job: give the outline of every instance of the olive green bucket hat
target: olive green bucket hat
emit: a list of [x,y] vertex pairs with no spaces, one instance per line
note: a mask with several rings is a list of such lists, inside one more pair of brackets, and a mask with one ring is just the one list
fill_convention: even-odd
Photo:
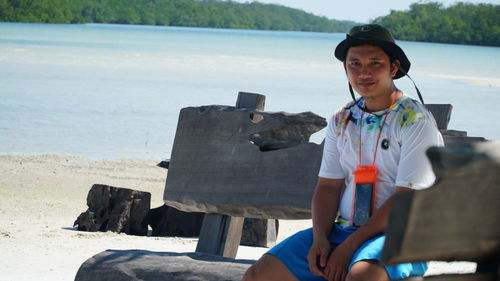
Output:
[[399,60],[400,64],[398,72],[395,74],[394,79],[400,78],[406,75],[409,71],[411,64],[404,52],[399,46],[395,44],[395,41],[391,33],[385,28],[376,24],[368,24],[366,25],[356,26],[351,29],[344,40],[338,44],[335,50],[335,57],[341,61],[345,61],[348,49],[353,46],[368,45],[373,45],[378,46],[384,50],[388,54],[390,58]]

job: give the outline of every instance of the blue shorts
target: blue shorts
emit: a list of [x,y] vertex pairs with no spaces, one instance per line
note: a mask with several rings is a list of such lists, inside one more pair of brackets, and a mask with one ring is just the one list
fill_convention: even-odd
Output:
[[[313,281],[324,281],[322,277],[314,275],[310,272],[307,257],[309,251],[313,240],[313,232],[311,228],[299,232],[283,241],[268,251],[267,254],[271,254],[281,260],[294,276],[301,281],[309,280]],[[356,262],[364,260],[381,260],[381,253],[384,245],[385,235],[380,235],[369,240],[363,243],[359,249],[355,252],[348,269]],[[399,279],[414,276],[423,276],[427,269],[427,263],[407,263],[390,266],[385,266],[386,271],[391,280]],[[341,227],[335,224],[333,230],[329,237],[332,249],[339,245],[351,234],[356,231],[357,227]]]

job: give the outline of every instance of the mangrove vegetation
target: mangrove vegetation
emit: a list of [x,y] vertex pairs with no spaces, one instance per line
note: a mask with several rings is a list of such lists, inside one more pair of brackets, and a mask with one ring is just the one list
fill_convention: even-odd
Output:
[[[358,23],[350,21],[341,21],[318,16],[296,9],[274,4],[265,4],[257,2],[238,3],[232,1],[210,0],[0,0],[0,22],[57,23],[105,23],[200,27],[269,30],[329,32],[345,32]],[[376,18],[372,22],[380,24],[390,29],[394,36],[400,40],[500,46],[500,5],[490,4],[473,4],[460,2],[447,7],[437,2],[419,2],[411,5],[409,10],[401,11],[392,11],[387,15]]]

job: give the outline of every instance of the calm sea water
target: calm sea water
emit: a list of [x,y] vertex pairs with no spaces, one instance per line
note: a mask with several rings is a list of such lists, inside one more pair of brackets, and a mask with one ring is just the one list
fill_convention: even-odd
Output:
[[[342,66],[333,56],[334,47],[344,38],[344,34],[226,30],[190,28],[107,25],[64,25],[0,23],[0,154],[68,154],[90,157],[94,159],[140,158],[169,159],[179,111],[183,107],[213,104],[234,105],[239,91],[266,94],[266,110],[294,112],[312,111],[327,118],[350,99]],[[419,86],[427,103],[451,103],[454,107],[450,128],[467,131],[473,136],[483,136],[489,139],[500,139],[500,88],[498,84],[500,77],[500,48],[405,42],[399,42],[413,63],[410,73]],[[415,96],[415,89],[406,77],[396,84],[410,95]],[[476,80],[484,78],[488,81],[496,81],[496,85],[477,85]],[[313,136],[313,141],[320,142],[324,133],[320,132]]]

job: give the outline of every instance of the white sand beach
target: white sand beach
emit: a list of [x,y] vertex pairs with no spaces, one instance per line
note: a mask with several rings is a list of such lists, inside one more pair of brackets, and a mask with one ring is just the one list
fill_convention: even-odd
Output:
[[495,87],[496,88],[500,87],[500,78],[496,77],[484,77],[464,76],[456,75],[438,74],[430,73],[426,75],[429,77],[435,77],[447,79],[458,80],[463,82],[466,83],[479,86],[491,87]]
[[[198,238],[154,237],[142,237],[106,232],[83,232],[74,230],[73,223],[79,214],[87,209],[86,202],[87,193],[93,184],[98,183],[152,192],[152,208],[163,205],[162,199],[167,170],[155,166],[160,161],[148,160],[95,161],[85,158],[71,156],[49,155],[28,156],[12,155],[0,155],[0,250],[0,263],[2,267],[0,280],[18,281],[29,280],[73,280],[80,265],[88,258],[107,249],[141,249],[153,251],[186,252],[194,252]],[[432,262],[428,274],[435,274],[443,272],[470,272],[475,270],[475,263],[442,263]],[[278,242],[296,231],[311,226],[311,220],[281,221]],[[240,246],[237,257],[243,259],[256,259],[268,249]]]

